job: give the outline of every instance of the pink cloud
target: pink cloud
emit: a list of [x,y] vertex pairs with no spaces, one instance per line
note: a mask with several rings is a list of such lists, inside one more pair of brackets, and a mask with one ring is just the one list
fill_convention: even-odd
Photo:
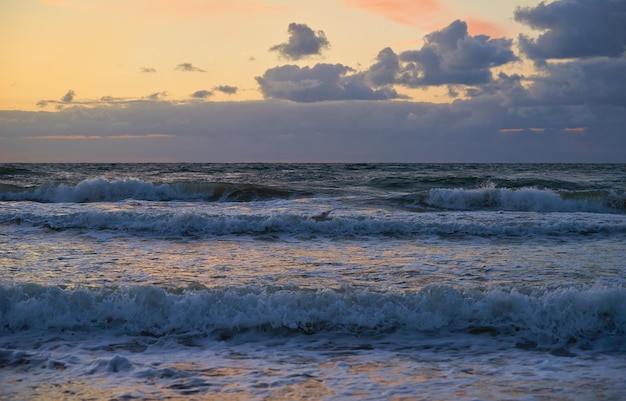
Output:
[[468,25],[468,32],[471,36],[475,36],[480,34],[488,36],[492,38],[500,38],[506,36],[505,30],[499,25],[493,22],[481,19],[475,18],[466,18],[465,20]]
[[416,28],[430,31],[439,29],[448,24],[457,18],[466,21],[468,25],[469,34],[473,36],[480,34],[486,35],[492,37],[504,37],[506,32],[502,27],[495,23],[487,20],[471,17],[465,17],[459,16],[457,12],[444,6],[441,1],[437,0],[343,0],[347,6],[376,14],[396,22]]
[[504,128],[499,130],[500,133],[514,133],[523,132],[524,130],[524,128]]
[[399,23],[422,29],[433,29],[440,25],[446,14],[446,10],[438,0],[424,0],[420,1],[410,0],[344,0],[345,4],[351,7],[376,14]]

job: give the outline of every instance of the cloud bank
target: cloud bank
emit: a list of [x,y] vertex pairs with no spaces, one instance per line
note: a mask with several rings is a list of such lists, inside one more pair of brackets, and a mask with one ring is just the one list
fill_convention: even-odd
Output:
[[[260,161],[265,162],[482,162],[625,162],[626,136],[618,134],[626,122],[626,118],[608,107],[587,108],[579,105],[509,107],[503,104],[500,95],[490,95],[471,100],[456,101],[450,104],[439,104],[398,101],[391,102],[343,101],[304,103],[284,101],[228,102],[203,102],[174,105],[167,102],[138,102],[126,106],[88,108],[71,107],[59,112],[34,112],[0,111],[1,156],[4,161],[28,161],[32,158],[48,161],[135,161],[142,160],[220,162]],[[82,140],[81,136],[144,138],[139,142],[130,142],[122,148],[106,148],[110,142]],[[50,136],[76,137],[76,140],[50,139]]]

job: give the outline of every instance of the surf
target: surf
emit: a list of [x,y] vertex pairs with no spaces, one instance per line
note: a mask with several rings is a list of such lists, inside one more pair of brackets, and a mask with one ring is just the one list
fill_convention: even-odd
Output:
[[172,333],[203,333],[210,336],[254,331],[261,336],[270,333],[283,335],[339,332],[376,336],[386,333],[404,332],[424,337],[453,337],[458,333],[509,337],[515,342],[533,342],[538,347],[596,345],[612,349],[622,347],[626,338],[626,289],[597,286],[525,289],[521,287],[496,287],[481,290],[429,285],[418,291],[403,291],[378,292],[350,287],[319,290],[301,289],[293,286],[257,287],[252,286],[211,288],[191,283],[187,287],[163,288],[152,285],[102,288],[67,288],[25,283],[14,285],[0,285],[1,323],[0,330],[5,333],[24,331],[49,331],[107,332],[123,335],[163,336]]

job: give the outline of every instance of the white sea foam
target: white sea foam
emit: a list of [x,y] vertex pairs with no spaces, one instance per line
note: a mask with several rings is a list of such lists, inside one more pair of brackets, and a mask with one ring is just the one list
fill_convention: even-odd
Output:
[[518,189],[500,188],[490,185],[486,187],[475,189],[466,189],[462,188],[452,189],[443,188],[430,190],[423,202],[427,205],[443,209],[460,210],[478,210],[489,209],[513,211],[550,212],[608,212],[624,209],[626,198],[624,194],[620,195],[614,192],[609,192],[605,194],[599,194],[590,192],[567,196],[568,193],[560,194],[552,190],[528,187]]
[[[262,185],[188,181],[158,184],[132,178],[110,180],[103,177],[85,179],[75,186],[63,184],[49,184],[29,190],[6,190],[0,194],[0,201],[27,201],[59,203],[117,202],[129,199],[151,201],[251,201],[284,198],[301,194],[292,188],[276,188]],[[432,189],[425,194],[417,193],[408,197],[417,199],[416,204],[446,210],[492,210],[554,212],[579,212],[616,213],[626,209],[626,193],[614,191],[590,191],[557,193],[553,190],[528,187],[513,189],[496,187],[491,184],[481,188],[438,188]]]
[[428,286],[419,291],[399,293],[381,293],[349,288],[313,291],[294,288],[256,288],[252,287],[204,289],[200,286],[172,291],[152,286],[135,286],[113,289],[67,289],[29,284],[0,287],[1,329],[4,333],[25,330],[110,332],[120,334],[161,336],[170,333],[203,333],[210,335],[248,331],[282,333],[332,331],[358,333],[362,335],[402,331],[419,336],[449,336],[456,332],[511,336],[521,341],[532,341],[539,347],[567,346],[574,343],[589,346],[599,339],[605,342],[601,346],[611,348],[623,346],[626,336],[626,291],[622,288],[599,288],[521,289],[461,290],[447,286]]
[[50,183],[37,188],[19,191],[14,189],[0,193],[0,201],[27,201],[59,203],[64,202],[82,203],[97,202],[115,202],[130,199],[152,201],[170,201],[174,200],[197,201],[245,201],[269,198],[279,198],[289,195],[289,191],[270,187],[241,183],[230,183],[187,181],[160,184],[148,182],[135,178],[127,178],[110,180],[103,177],[96,177],[83,180],[76,185],[58,184]]
[[194,193],[186,193],[183,185],[155,184],[132,178],[109,180],[102,177],[97,177],[82,181],[74,186],[63,184],[48,184],[35,189],[18,192],[6,192],[1,195],[1,200],[26,200],[42,202],[112,202],[126,199],[149,200],[189,199],[194,197]]
[[[59,165],[0,166],[0,399],[107,399],[283,399],[370,400],[420,397],[443,399],[618,399],[626,390],[624,382],[626,332],[624,272],[626,221],[623,165],[265,165]],[[332,220],[316,222],[309,217],[333,208]]]
[[317,222],[310,219],[305,210],[300,214],[284,211],[282,207],[262,205],[255,208],[224,208],[216,206],[164,202],[160,204],[121,204],[114,207],[85,207],[78,205],[49,206],[44,204],[32,204],[27,210],[6,205],[0,208],[0,224],[26,225],[56,230],[73,230],[108,231],[132,235],[209,237],[213,236],[246,235],[256,236],[263,235],[347,237],[362,236],[468,235],[491,236],[509,235],[520,236],[611,234],[626,234],[626,220],[622,214],[570,213],[512,212],[497,213],[478,211],[460,211],[441,213],[424,213],[398,212],[390,214],[338,210],[331,221]]

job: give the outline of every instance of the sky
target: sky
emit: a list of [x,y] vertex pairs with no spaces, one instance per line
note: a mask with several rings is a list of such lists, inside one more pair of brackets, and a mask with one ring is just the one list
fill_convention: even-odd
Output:
[[472,0],[174,0],[3,0],[0,5],[0,162],[571,162],[626,162],[626,0]]

